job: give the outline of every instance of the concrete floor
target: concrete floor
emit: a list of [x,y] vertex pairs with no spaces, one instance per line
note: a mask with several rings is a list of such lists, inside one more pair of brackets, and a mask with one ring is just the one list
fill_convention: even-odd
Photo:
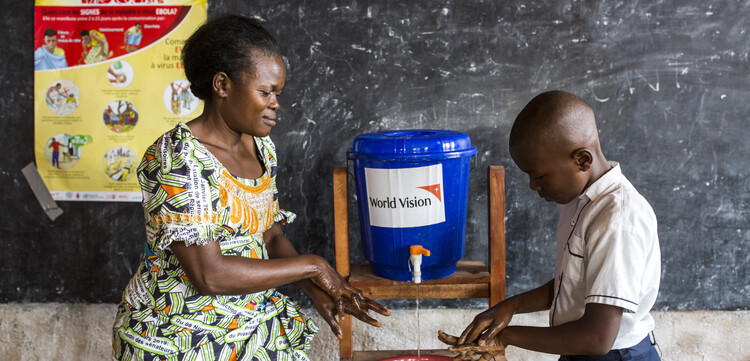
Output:
[[[0,304],[0,360],[28,361],[35,360],[111,360],[111,326],[116,307],[112,304],[76,304],[34,303],[30,304]],[[750,311],[660,311],[652,313],[656,320],[656,337],[662,353],[662,360],[694,361],[750,361]],[[358,322],[354,324],[354,342],[356,350],[413,349],[419,342],[422,349],[436,349],[445,347],[435,337],[438,329],[457,335],[480,309],[421,309],[419,327],[422,332],[417,332],[415,310],[394,310],[391,317],[380,317],[384,327],[373,328]],[[313,342],[313,347],[309,354],[313,360],[330,361],[338,359],[338,344],[336,339],[322,320],[313,310],[308,310],[322,328]],[[557,360],[557,356],[528,352],[512,347],[507,350],[508,361],[534,361]],[[529,325],[546,325],[547,313],[515,316],[513,323]]]

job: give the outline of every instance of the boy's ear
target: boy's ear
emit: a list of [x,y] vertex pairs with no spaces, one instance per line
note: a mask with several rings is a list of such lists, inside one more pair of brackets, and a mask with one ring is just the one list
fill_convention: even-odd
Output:
[[222,99],[228,97],[228,92],[230,85],[230,80],[227,74],[223,72],[219,72],[214,75],[212,79],[212,89],[217,96]]
[[573,159],[576,163],[581,171],[585,172],[589,170],[593,161],[593,156],[589,149],[583,148],[579,148],[574,151],[572,155]]

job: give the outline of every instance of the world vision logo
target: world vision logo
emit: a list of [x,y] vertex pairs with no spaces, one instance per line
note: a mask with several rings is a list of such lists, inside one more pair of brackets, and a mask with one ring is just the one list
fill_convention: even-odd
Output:
[[421,167],[405,168],[365,168],[366,195],[362,198],[367,202],[371,226],[397,228],[428,226],[434,224],[445,222],[445,209],[442,164],[435,164]]
[[[402,208],[407,209],[429,207],[433,205],[433,201],[430,196],[424,197],[411,196],[413,197],[384,197],[386,198],[369,197],[370,206],[376,208],[393,209]],[[432,194],[437,198],[439,202],[442,202],[441,195],[441,188],[440,184],[435,184],[433,185],[415,187],[424,190]]]
[[438,200],[442,202],[441,195],[441,191],[440,184],[435,184],[433,185],[416,187],[422,189],[423,189],[433,194]]

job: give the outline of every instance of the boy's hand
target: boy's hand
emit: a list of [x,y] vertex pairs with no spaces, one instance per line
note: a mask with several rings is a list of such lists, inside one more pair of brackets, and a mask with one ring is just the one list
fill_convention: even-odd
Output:
[[494,306],[477,315],[469,326],[463,331],[456,344],[461,345],[475,343],[479,346],[483,346],[498,335],[510,322],[515,312],[515,307],[509,302],[502,302]]
[[495,360],[495,356],[504,355],[504,351],[505,347],[500,343],[494,339],[482,346],[474,344],[467,344],[457,345],[458,337],[449,335],[439,330],[438,333],[438,339],[452,347],[449,347],[449,351],[457,353],[453,358],[454,361],[465,360],[490,361]]

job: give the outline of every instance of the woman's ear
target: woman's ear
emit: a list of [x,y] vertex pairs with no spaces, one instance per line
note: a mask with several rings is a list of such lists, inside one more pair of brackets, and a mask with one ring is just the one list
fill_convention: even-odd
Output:
[[219,72],[214,75],[212,79],[212,91],[216,94],[218,98],[223,99],[227,97],[231,82],[227,74],[223,72]]
[[576,163],[581,171],[585,172],[589,170],[593,161],[593,156],[590,150],[583,148],[579,148],[574,151],[572,155],[573,158]]

